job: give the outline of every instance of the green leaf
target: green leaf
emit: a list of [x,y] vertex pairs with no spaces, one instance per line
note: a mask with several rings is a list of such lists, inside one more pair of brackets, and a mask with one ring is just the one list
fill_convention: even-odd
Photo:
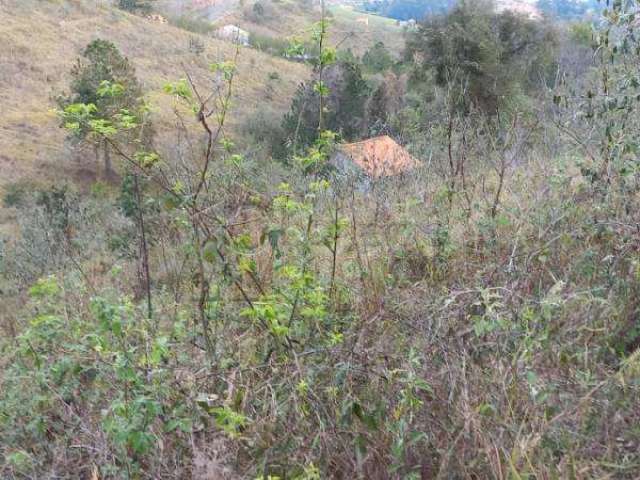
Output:
[[191,100],[192,96],[192,92],[190,87],[186,79],[181,79],[178,81],[173,83],[169,83],[165,84],[163,88],[165,93],[169,94],[174,95],[179,98],[186,100]]
[[324,48],[320,56],[320,64],[323,66],[331,65],[331,64],[335,63],[337,57],[336,50],[332,48]]
[[133,451],[139,454],[145,453],[149,451],[153,444],[153,439],[152,435],[146,432],[140,431],[134,431],[129,434],[128,441],[129,446],[133,449]]
[[60,290],[55,276],[49,276],[42,278],[38,279],[34,285],[29,289],[29,295],[34,298],[38,298],[53,297],[59,294]]
[[111,82],[107,80],[103,80],[96,91],[99,97],[115,97],[119,96],[123,94],[125,90],[124,86],[116,82]]
[[213,73],[222,72],[223,76],[226,81],[230,81],[233,77],[236,70],[236,66],[234,62],[230,61],[220,62],[214,63],[210,65],[210,69]]
[[329,89],[325,83],[321,81],[316,81],[313,88],[315,93],[319,94],[320,96],[325,97],[329,95]]
[[146,152],[136,152],[134,155],[135,160],[136,160],[141,168],[147,169],[151,168],[157,164],[161,160],[158,154],[154,152]]
[[88,122],[91,129],[94,132],[100,135],[107,137],[113,136],[117,133],[117,129],[116,129],[111,122],[105,119],[93,119]]

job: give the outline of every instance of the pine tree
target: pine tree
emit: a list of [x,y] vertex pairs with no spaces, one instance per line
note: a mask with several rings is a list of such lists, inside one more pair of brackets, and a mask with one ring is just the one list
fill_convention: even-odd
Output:
[[[63,110],[73,104],[91,105],[95,108],[94,117],[101,119],[110,119],[124,111],[138,117],[143,107],[142,90],[136,77],[134,68],[113,43],[105,40],[98,39],[91,42],[85,49],[71,72],[72,78],[70,95],[59,99],[59,103]],[[113,173],[108,144],[103,138],[98,140],[89,135],[89,130],[82,125],[72,133],[72,139],[76,141],[88,141],[92,143],[98,158],[100,149],[102,149],[106,177],[110,177]],[[145,134],[149,139],[152,134],[151,130],[147,128]],[[105,94],[105,88],[113,89],[113,94]]]

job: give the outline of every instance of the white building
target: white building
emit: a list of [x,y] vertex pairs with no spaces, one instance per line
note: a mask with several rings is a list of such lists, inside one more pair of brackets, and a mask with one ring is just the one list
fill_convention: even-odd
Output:
[[249,32],[246,31],[235,25],[230,24],[222,27],[218,29],[213,34],[218,38],[238,44],[247,46],[249,43]]

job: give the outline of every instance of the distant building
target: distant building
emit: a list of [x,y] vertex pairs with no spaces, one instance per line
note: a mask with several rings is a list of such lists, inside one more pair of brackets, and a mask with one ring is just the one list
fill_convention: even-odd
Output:
[[218,29],[213,34],[218,38],[238,44],[248,46],[249,42],[250,33],[244,30],[237,26],[229,24],[222,27]]
[[399,26],[410,30],[416,28],[417,24],[416,20],[414,19],[408,19],[410,20],[402,21],[398,21]]
[[383,135],[358,142],[340,145],[330,162],[340,171],[344,173],[354,173],[361,172],[371,179],[376,179],[403,174],[419,166],[420,162],[413,158],[408,151],[387,135]]

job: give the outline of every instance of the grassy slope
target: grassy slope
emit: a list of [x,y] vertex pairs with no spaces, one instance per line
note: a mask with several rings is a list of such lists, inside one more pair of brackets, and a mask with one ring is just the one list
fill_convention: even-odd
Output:
[[[54,181],[62,177],[91,180],[98,169],[91,152],[72,153],[64,141],[65,135],[51,109],[55,107],[54,98],[67,88],[69,80],[68,72],[84,46],[94,38],[103,38],[113,41],[130,59],[157,109],[156,120],[159,136],[173,125],[172,100],[160,92],[165,82],[183,77],[185,68],[202,83],[208,78],[208,66],[211,62],[234,57],[234,47],[229,43],[202,37],[207,50],[199,56],[189,52],[189,40],[194,34],[166,25],[159,24],[116,10],[96,6],[96,2],[61,1],[44,2],[10,0],[0,4],[0,37],[3,43],[0,53],[0,104],[2,108],[0,119],[0,196],[8,184],[25,179],[36,181]],[[240,52],[234,104],[230,120],[231,128],[239,125],[255,110],[258,103],[270,102],[276,110],[285,110],[298,83],[309,75],[307,67],[275,58],[244,47]],[[9,214],[0,206],[0,226]],[[269,72],[278,71],[279,80],[269,80]],[[81,162],[79,156],[84,156],[89,162]],[[78,161],[70,160],[74,155]]]
[[[265,16],[257,22],[251,13],[254,2],[249,1],[245,2],[244,6],[218,20],[216,24],[236,24],[247,31],[268,37],[277,38],[300,37],[306,39],[310,37],[313,24],[319,21],[321,13],[318,7],[306,5],[299,0],[262,0],[265,10]],[[330,19],[330,27],[329,34],[331,43],[345,49],[351,49],[354,53],[361,55],[372,45],[378,41],[383,41],[393,52],[400,52],[404,42],[401,28],[395,20],[354,11],[352,7],[336,5],[328,8]],[[362,23],[368,18],[368,24]]]
[[[356,11],[351,6],[334,6],[330,10],[333,16],[336,28],[341,30],[343,35],[350,35],[344,44],[355,52],[361,54],[364,50],[378,41],[384,42],[392,53],[401,53],[404,46],[403,28],[399,26],[395,20],[379,16],[366,14]],[[368,19],[368,26],[358,22],[358,19]]]

